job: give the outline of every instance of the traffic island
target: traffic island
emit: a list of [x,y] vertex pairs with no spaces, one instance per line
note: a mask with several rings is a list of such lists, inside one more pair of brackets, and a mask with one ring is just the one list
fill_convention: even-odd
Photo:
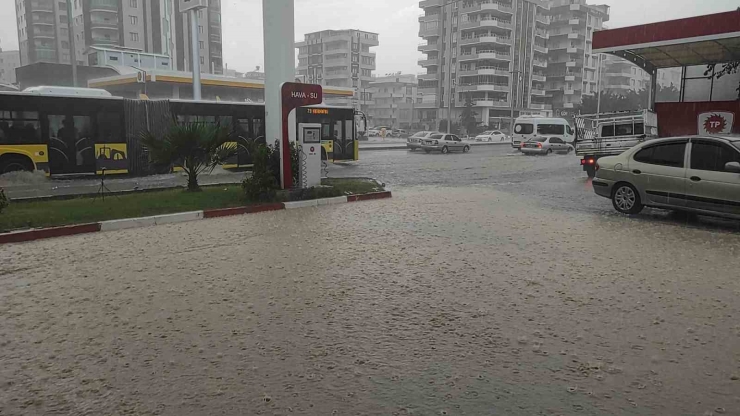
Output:
[[86,197],[62,200],[46,200],[11,203],[0,215],[0,244],[14,243],[103,231],[112,231],[264,212],[388,198],[393,196],[379,181],[363,178],[322,179],[322,186],[305,190],[279,191],[274,201],[248,201],[241,186],[235,185],[204,187],[202,192],[186,192],[182,190],[170,190],[120,195],[107,195],[105,199]]

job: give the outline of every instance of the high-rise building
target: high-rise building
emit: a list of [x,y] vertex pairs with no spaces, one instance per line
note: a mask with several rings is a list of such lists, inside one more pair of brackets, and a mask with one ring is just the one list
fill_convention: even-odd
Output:
[[369,85],[368,101],[361,101],[362,107],[366,114],[371,125],[407,129],[412,128],[417,122],[414,111],[417,95],[417,81],[415,75],[398,73],[373,78]]
[[0,47],[0,84],[16,84],[16,76],[15,69],[20,66],[20,54],[18,50],[8,51],[3,51]]
[[21,65],[26,65],[37,62],[70,63],[70,47],[68,37],[68,18],[65,0],[15,0],[15,4]]
[[425,14],[419,18],[420,26],[419,36],[427,41],[418,47],[427,56],[418,62],[427,72],[419,75],[419,99],[416,105],[419,119],[423,124],[448,118],[448,106],[451,107],[451,120],[457,121],[467,101],[471,101],[481,124],[501,128],[508,126],[513,106],[515,116],[523,114],[549,114],[550,107],[546,100],[545,91],[547,56],[546,38],[549,21],[546,0],[467,0],[449,5],[447,0],[424,0],[419,3]]
[[583,96],[596,94],[597,88],[597,80],[598,56],[592,53],[592,40],[594,31],[602,29],[604,22],[608,21],[610,9],[608,5],[588,5],[585,0],[549,0],[550,21],[548,47],[547,93],[550,97],[554,110],[571,109],[581,103]]
[[372,80],[373,72],[376,68],[376,54],[371,52],[371,48],[379,45],[378,34],[357,30],[326,30],[305,35],[304,41],[295,44],[298,51],[298,59],[297,76],[307,82],[328,86],[355,88],[353,103],[356,108],[360,108],[362,101],[367,99],[369,85]]
[[[72,4],[72,20],[76,59],[80,65],[88,65],[88,48],[92,46],[111,47],[122,47],[130,50],[169,56],[175,64],[173,69],[187,70],[189,66],[190,46],[190,30],[189,17],[178,10],[178,2],[173,0],[70,0]],[[22,66],[38,62],[70,63],[70,48],[67,9],[67,0],[16,0],[17,19]],[[202,72],[222,74],[222,53],[220,0],[210,0],[208,8],[198,11]]]
[[[629,61],[619,57],[609,54],[602,54],[601,90],[610,93],[624,95],[629,91],[638,92],[641,90],[649,90],[651,87],[651,78],[649,74],[641,68]],[[678,93],[681,83],[682,68],[666,68],[657,70],[657,84],[660,88],[658,92],[658,98],[659,102],[661,98],[661,89],[668,89],[672,90],[674,96]],[[668,92],[666,96],[670,96]]]

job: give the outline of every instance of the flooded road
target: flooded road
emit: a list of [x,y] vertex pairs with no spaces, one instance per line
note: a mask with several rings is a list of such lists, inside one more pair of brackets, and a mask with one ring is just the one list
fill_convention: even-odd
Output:
[[[0,254],[0,414],[273,415],[728,415],[740,413],[740,236],[734,228],[711,223],[687,224],[658,213],[631,218],[611,214],[609,201],[592,195],[580,173],[566,158],[481,157],[470,169],[455,169],[457,155],[415,165],[424,173],[409,179],[392,159],[403,152],[378,152],[385,176],[371,164],[345,169],[350,175],[377,176],[393,186],[393,200],[270,213],[3,246]],[[510,176],[486,175],[488,163],[509,167]],[[436,171],[431,167],[450,163],[448,170]]]

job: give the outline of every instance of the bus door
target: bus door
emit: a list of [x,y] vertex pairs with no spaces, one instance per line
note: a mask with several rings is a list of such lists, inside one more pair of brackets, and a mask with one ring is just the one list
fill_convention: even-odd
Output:
[[348,120],[340,118],[334,118],[332,127],[334,144],[333,149],[333,159],[336,161],[347,161],[356,159],[355,154],[354,122],[353,118]]
[[91,117],[71,114],[56,114],[47,116],[48,134],[49,140],[48,145],[50,170],[51,174],[76,174],[89,173],[94,174],[96,170],[95,143],[93,137]]

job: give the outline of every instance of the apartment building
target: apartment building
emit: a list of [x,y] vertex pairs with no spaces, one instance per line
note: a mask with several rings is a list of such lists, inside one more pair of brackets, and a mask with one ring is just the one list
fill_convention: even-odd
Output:
[[[72,4],[72,25],[77,63],[81,65],[89,65],[88,48],[92,46],[109,47],[121,47],[146,53],[165,55],[173,59],[173,70],[188,71],[190,55],[190,27],[188,16],[180,12],[178,2],[173,0],[70,0]],[[38,62],[69,63],[71,54],[67,8],[67,0],[15,0],[22,66]],[[198,11],[202,72],[220,74],[223,70],[220,0],[210,0],[208,8]]]
[[367,114],[370,125],[407,129],[414,127],[417,121],[414,109],[417,98],[417,81],[415,75],[399,73],[375,77],[369,84],[369,91],[362,91],[367,93],[368,100],[361,100],[363,110]]
[[16,84],[16,74],[15,69],[20,66],[20,53],[18,50],[8,51],[4,51],[0,48],[0,84]]
[[[306,34],[303,42],[297,42],[298,58],[297,76],[307,82],[328,86],[353,88],[355,92],[352,104],[357,108],[361,108],[361,102],[369,100],[369,93],[370,83],[373,79],[373,72],[376,68],[376,53],[371,52],[371,48],[379,45],[378,33],[356,30],[327,30]],[[328,104],[347,104],[343,102],[337,103],[327,101]]]
[[593,95],[597,92],[598,56],[592,53],[592,40],[594,31],[602,29],[604,22],[609,20],[610,7],[606,5],[588,5],[585,0],[549,0],[550,25],[548,33],[549,37],[547,45],[549,50],[546,88],[548,96],[551,100],[554,110],[571,109],[581,103],[583,96]]
[[446,6],[447,0],[426,0],[419,3],[425,14],[419,18],[420,26],[419,36],[426,40],[418,48],[426,56],[418,62],[426,71],[418,76],[419,99],[416,106],[420,122],[434,125],[438,121],[448,118],[449,105],[453,121],[458,119],[467,100],[471,100],[481,123],[502,128],[508,127],[512,106],[515,116],[526,114],[549,114],[551,109],[547,101],[545,90],[548,48],[546,44],[549,19],[546,0],[466,0]]
[[[601,90],[609,93],[613,93],[623,95],[629,91],[638,92],[641,90],[649,90],[651,87],[651,77],[647,72],[629,61],[610,54],[603,54],[602,60]],[[680,90],[681,84],[682,68],[666,68],[657,70],[657,84],[663,88],[669,88],[673,87],[676,91]]]
[[70,63],[71,49],[70,51],[68,18],[65,0],[15,0],[16,21],[17,25],[21,66],[37,62]]

